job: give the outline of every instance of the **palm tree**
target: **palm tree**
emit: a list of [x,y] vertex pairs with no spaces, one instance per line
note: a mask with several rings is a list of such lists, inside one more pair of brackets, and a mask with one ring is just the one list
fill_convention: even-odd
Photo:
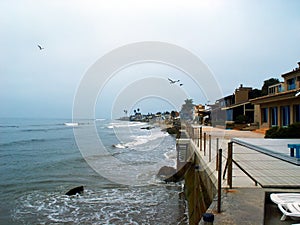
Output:
[[182,106],[180,113],[180,117],[184,119],[192,119],[193,117],[193,110],[194,108],[193,99],[186,99],[184,104]]

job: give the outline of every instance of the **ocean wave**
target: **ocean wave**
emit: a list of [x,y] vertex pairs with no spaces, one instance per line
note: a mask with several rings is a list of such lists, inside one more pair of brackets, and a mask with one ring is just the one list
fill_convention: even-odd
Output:
[[19,128],[19,126],[15,125],[0,125],[0,128]]
[[112,122],[108,124],[107,128],[122,128],[131,127],[144,126],[148,124],[144,122],[143,122]]
[[171,149],[173,150],[167,151],[168,152],[164,153],[164,156],[168,159],[176,160],[177,158],[177,153],[176,149]]
[[32,123],[28,124],[21,124],[15,125],[11,124],[7,125],[0,125],[0,129],[11,128],[19,128],[23,131],[41,131],[53,129],[59,129],[59,127],[61,127],[73,125],[78,124],[78,125],[83,124],[89,124],[87,123],[78,123],[60,122],[62,123],[53,122],[55,123],[39,124]]
[[143,145],[147,144],[148,142],[155,141],[155,140],[169,136],[167,133],[165,133],[158,131],[160,132],[151,132],[151,134],[149,135],[142,135],[132,136],[130,137],[134,140],[126,143],[120,143],[113,145],[113,147],[120,148],[132,148]]
[[123,149],[128,148],[126,145],[120,143],[115,145],[113,143],[112,147],[117,148]]
[[40,143],[48,141],[53,142],[51,141],[55,141],[68,140],[70,138],[59,138],[47,139],[39,138],[41,139],[31,138],[33,139],[23,140],[13,141],[6,143],[4,143],[0,144],[1,147],[6,147],[16,145],[24,145],[32,143]]
[[23,129],[19,131],[23,132],[42,132],[55,131],[68,129],[68,127],[63,127],[63,126],[61,127],[46,128],[36,129],[29,128],[27,129]]
[[[178,186],[172,188],[166,189],[164,185],[155,185],[151,186],[136,188],[111,188],[98,190],[94,190],[86,188],[83,195],[69,197],[58,191],[52,192],[32,191],[34,192],[24,194],[16,200],[16,206],[12,213],[12,217],[15,223],[38,224],[66,223],[79,224],[155,224],[160,223],[164,224],[169,223],[175,224],[178,218],[178,205],[172,207],[168,204],[178,204]],[[167,212],[167,214],[160,214],[161,211]]]
[[64,123],[65,127],[66,126],[74,127],[79,125],[79,123],[74,122],[70,122],[68,123]]
[[107,119],[102,118],[99,118],[95,119],[95,121],[105,121]]

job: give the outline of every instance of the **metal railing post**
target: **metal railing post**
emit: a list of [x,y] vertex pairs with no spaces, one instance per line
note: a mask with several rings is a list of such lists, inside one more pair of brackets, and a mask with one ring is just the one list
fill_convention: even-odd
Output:
[[200,127],[200,151],[202,151],[202,127]]
[[199,149],[199,140],[200,136],[199,138],[200,127],[198,127],[197,130],[197,136],[196,134],[197,140],[197,146]]
[[195,127],[192,127],[191,125],[192,138],[192,139],[195,144]]
[[206,154],[206,133],[205,131],[203,137],[204,135],[203,139],[205,140],[203,140],[204,144],[203,142],[204,146],[204,157]]
[[219,214],[221,211],[221,197],[222,181],[222,149],[219,149],[218,152],[218,168],[219,166],[218,175],[218,197],[217,210]]
[[209,133],[209,162],[211,162],[211,136]]
[[231,190],[232,187],[232,157],[233,153],[232,155],[233,151],[233,142],[229,142],[228,145],[228,151],[227,164],[228,168],[227,179],[227,183],[229,186]]
[[219,138],[216,138],[216,171],[220,170],[219,169],[219,168],[218,165],[219,167],[218,162],[218,157],[219,143]]

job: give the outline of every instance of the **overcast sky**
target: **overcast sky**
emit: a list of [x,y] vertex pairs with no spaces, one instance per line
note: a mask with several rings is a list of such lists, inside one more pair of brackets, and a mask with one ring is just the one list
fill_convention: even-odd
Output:
[[[106,1],[38,0],[34,1],[1,0],[0,5],[0,117],[45,117],[68,118],[72,116],[73,99],[81,80],[89,68],[100,58],[114,49],[134,42],[157,41],[173,44],[188,50],[197,56],[212,72],[224,96],[231,94],[241,84],[255,88],[261,88],[264,80],[274,77],[281,79],[280,75],[295,68],[300,60],[300,29],[300,1],[294,0],[245,1],[241,0],[216,1],[212,0],[185,1],[181,0],[147,1],[140,0]],[[217,99],[207,99],[195,88],[190,80],[179,72],[161,66],[150,68],[146,66],[142,69],[122,71],[124,79],[113,79],[102,92],[104,101],[99,104],[96,117],[101,117],[109,115],[111,104],[120,91],[146,74],[157,77],[180,79],[183,83],[182,89],[188,93],[188,97],[193,98],[195,103],[212,103]],[[161,105],[155,100],[152,105],[147,98],[145,113],[152,107],[153,111],[173,108],[169,104]],[[125,75],[130,73],[135,75],[132,81]],[[37,44],[44,46],[43,50],[38,49]],[[137,104],[133,107],[144,107]]]

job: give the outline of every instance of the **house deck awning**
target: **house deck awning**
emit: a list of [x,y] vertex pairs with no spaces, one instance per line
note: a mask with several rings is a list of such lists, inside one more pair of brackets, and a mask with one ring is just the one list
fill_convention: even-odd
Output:
[[242,106],[249,104],[251,104],[250,101],[246,101],[248,102],[245,102],[237,104],[232,105],[227,107],[221,108],[221,110],[227,110]]

